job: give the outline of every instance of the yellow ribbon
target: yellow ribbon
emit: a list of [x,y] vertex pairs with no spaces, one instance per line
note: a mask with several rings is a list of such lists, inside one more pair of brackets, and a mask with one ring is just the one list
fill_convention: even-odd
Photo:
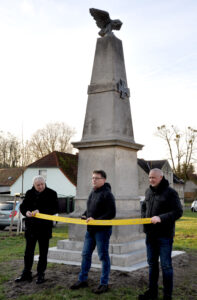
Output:
[[90,220],[87,224],[87,222],[88,221],[77,218],[70,218],[62,217],[51,215],[36,213],[36,215],[34,217],[43,219],[48,220],[60,222],[75,224],[86,225],[98,225],[103,226],[110,225],[108,226],[114,225],[112,226],[127,225],[132,225],[145,224],[149,224],[151,223],[151,219],[150,218],[136,219],[123,219],[105,220]]

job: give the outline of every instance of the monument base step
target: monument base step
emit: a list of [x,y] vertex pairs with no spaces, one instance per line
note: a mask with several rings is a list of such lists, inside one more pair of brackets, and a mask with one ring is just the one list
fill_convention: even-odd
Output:
[[[141,249],[143,250],[138,250],[134,251],[124,254],[116,254],[110,253],[111,266],[129,267],[130,266],[145,260],[146,256],[146,253],[145,249]],[[81,262],[81,251],[76,251],[63,249],[59,249],[56,247],[54,247],[49,249],[48,255],[48,259],[63,260],[68,261]],[[100,262],[98,256],[97,251],[94,251],[92,257],[92,263],[95,264],[100,264]]]
[[[145,249],[145,239],[144,238],[140,239],[134,240],[130,242],[118,243],[110,243],[109,248],[109,253],[112,254],[125,254],[134,251]],[[72,250],[78,251],[82,251],[84,242],[82,241],[75,241],[67,239],[63,240],[59,240],[57,244],[57,248],[59,249]]]
[[[126,272],[130,272],[138,270],[143,268],[148,267],[147,261],[145,260],[139,263],[134,264],[131,266],[124,267],[118,266],[111,266],[111,270],[114,270]],[[81,266],[81,262],[65,260],[48,258],[48,262],[53,263],[70,265]],[[172,257],[173,257],[184,254],[186,252],[182,251],[173,251],[172,253]],[[92,263],[91,267],[94,268],[101,268],[101,264],[96,264]],[[39,255],[36,255],[34,258],[35,261],[38,261],[39,257]],[[52,249],[54,248],[51,248],[48,250]],[[55,248],[57,247],[53,247]]]
[[[133,265],[141,262],[146,259],[145,238],[129,242],[121,243],[110,243],[109,248],[109,253],[111,262],[111,266],[122,267],[129,267]],[[69,261],[77,262],[81,263],[81,257],[83,246],[83,241],[78,241],[72,240],[66,239],[68,240],[59,240],[56,247],[50,248],[48,254],[48,259],[62,260]],[[97,252],[96,248],[92,256],[92,264],[100,264],[99,258]]]

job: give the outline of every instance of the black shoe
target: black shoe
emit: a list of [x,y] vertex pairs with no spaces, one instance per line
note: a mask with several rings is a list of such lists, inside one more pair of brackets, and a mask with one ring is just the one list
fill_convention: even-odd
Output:
[[87,281],[78,281],[69,288],[73,290],[77,289],[84,288],[88,286],[88,285]]
[[15,279],[16,284],[17,283],[26,281],[31,282],[32,280],[32,274],[30,273],[22,273],[19,277]]
[[38,274],[37,281],[36,279],[36,284],[41,284],[45,282],[44,274]]
[[94,290],[92,291],[96,294],[100,294],[105,293],[108,291],[108,285],[100,285]]
[[157,293],[153,293],[152,291],[148,290],[146,291],[145,292],[145,293],[138,296],[138,300],[157,300],[158,298],[158,297]]

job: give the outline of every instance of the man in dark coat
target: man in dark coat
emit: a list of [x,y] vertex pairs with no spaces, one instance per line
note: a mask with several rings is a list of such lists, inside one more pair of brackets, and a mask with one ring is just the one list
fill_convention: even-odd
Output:
[[[99,258],[102,263],[102,269],[100,281],[100,284],[96,290],[94,290],[95,293],[100,294],[108,291],[108,284],[110,269],[109,247],[109,243],[110,237],[112,233],[112,226],[101,226],[87,225],[87,231],[85,237],[84,245],[82,253],[82,257],[81,270],[79,275],[78,280],[75,284],[71,286],[71,289],[76,289],[83,288],[87,286],[88,273],[91,267],[91,263],[92,253],[97,245],[97,249]],[[95,219],[98,220],[113,219],[116,213],[115,200],[113,195],[111,192],[111,188],[109,183],[106,183],[106,173],[102,170],[93,171],[92,179],[92,183],[93,189],[89,196],[87,203],[87,209],[83,214],[82,218],[87,220],[87,224],[91,220]]]
[[44,278],[45,272],[47,265],[47,257],[49,245],[49,240],[52,236],[52,221],[36,218],[33,216],[37,213],[40,213],[52,215],[57,213],[58,210],[57,193],[51,189],[46,186],[44,178],[41,176],[36,176],[33,181],[33,185],[32,189],[28,190],[22,203],[20,206],[20,210],[22,214],[26,217],[25,222],[25,230],[26,246],[24,258],[24,269],[21,275],[14,282],[32,281],[32,275],[31,271],[33,263],[35,247],[38,240],[39,248],[39,259],[37,267],[37,278],[36,283],[40,284],[44,282]]
[[160,169],[152,169],[149,174],[150,186],[146,192],[144,201],[143,202],[141,210],[142,218],[151,218],[152,224],[148,224],[144,225],[144,231],[146,234],[147,260],[149,265],[149,288],[143,295],[139,295],[139,300],[153,300],[158,299],[158,290],[159,268],[159,256],[161,265],[163,278],[163,300],[172,300],[173,282],[173,270],[171,256],[172,251],[173,239],[175,232],[175,221],[181,217],[183,212],[179,197],[176,191],[169,186],[169,182],[164,178],[163,173]]

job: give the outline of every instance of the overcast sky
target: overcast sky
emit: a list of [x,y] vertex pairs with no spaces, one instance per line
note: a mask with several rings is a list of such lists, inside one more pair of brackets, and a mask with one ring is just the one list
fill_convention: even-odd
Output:
[[29,138],[31,134],[49,122],[65,122],[76,129],[77,133],[74,140],[80,140],[82,132],[87,100],[87,88],[90,83],[95,48],[99,30],[89,12],[89,8],[93,7],[108,11],[112,19],[119,18],[123,23],[121,30],[115,34],[123,43],[128,85],[131,92],[130,100],[135,137],[135,141],[145,145],[144,150],[139,152],[138,156],[147,159],[160,159],[167,158],[165,146],[160,139],[154,136],[157,126],[164,124],[169,125],[173,124],[183,129],[188,126],[197,127],[197,103],[197,0],[101,0],[97,1],[65,0],[0,0],[0,130],[12,132],[21,138],[22,124],[24,128],[24,137]]

